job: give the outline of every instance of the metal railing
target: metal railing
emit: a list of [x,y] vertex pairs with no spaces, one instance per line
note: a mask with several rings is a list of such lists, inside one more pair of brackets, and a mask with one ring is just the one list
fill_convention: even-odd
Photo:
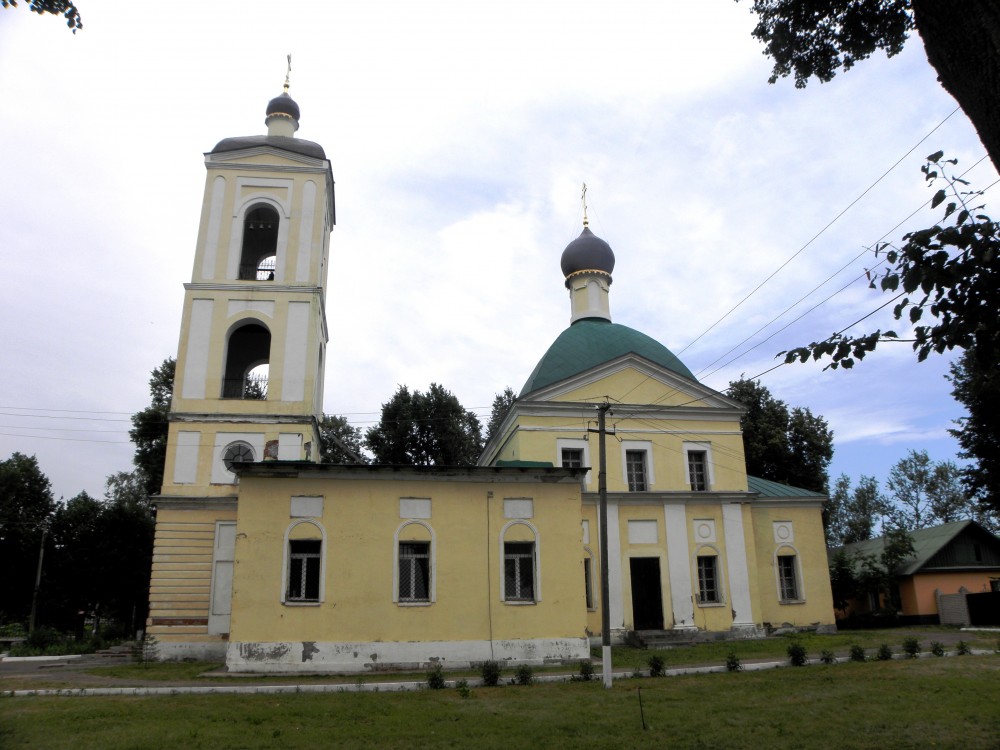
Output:
[[269,256],[257,263],[243,264],[239,265],[239,280],[270,281],[275,279],[276,256]]
[[249,400],[267,400],[268,378],[261,376],[248,376],[240,379],[223,379],[222,398]]

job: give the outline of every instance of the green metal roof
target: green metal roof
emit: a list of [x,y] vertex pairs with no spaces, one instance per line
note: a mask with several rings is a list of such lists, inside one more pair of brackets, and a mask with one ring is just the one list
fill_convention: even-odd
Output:
[[690,370],[668,349],[647,335],[626,326],[595,318],[585,318],[577,321],[561,333],[543,356],[527,380],[520,393],[520,397],[573,376],[630,353],[637,355],[688,379],[696,380]]
[[[942,549],[970,526],[979,526],[974,521],[964,520],[941,524],[937,526],[916,530],[909,532],[914,550],[914,555],[903,562],[895,571],[896,575],[910,575],[920,570]],[[873,539],[844,545],[841,549],[849,555],[865,555],[880,556],[886,544],[883,537]]]
[[753,476],[748,475],[747,479],[749,491],[759,493],[761,497],[787,497],[802,498],[807,497],[824,498],[828,496],[812,491],[787,485]]

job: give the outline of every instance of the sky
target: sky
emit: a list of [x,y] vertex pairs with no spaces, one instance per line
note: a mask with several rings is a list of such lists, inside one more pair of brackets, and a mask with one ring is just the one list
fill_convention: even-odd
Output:
[[[17,451],[36,456],[57,497],[103,493],[107,475],[132,469],[128,416],[149,404],[149,371],[176,352],[185,282],[190,280],[205,180],[204,154],[225,137],[264,134],[264,107],[280,91],[292,53],[291,92],[302,112],[298,136],[324,145],[336,182],[337,224],[332,237],[327,312],[330,331],[324,409],[366,429],[400,384],[424,390],[435,381],[487,421],[495,393],[520,387],[553,340],[569,324],[569,302],[558,264],[563,249],[582,230],[581,184],[587,182],[589,226],[616,252],[611,317],[664,343],[706,384],[723,391],[734,378],[758,376],[777,398],[825,417],[835,434],[831,474],[884,476],[909,449],[927,450],[933,460],[955,460],[958,446],[947,431],[964,412],[950,396],[947,355],[918,363],[908,344],[885,345],[850,372],[813,364],[776,367],[776,353],[823,338],[874,311],[888,299],[868,289],[862,275],[880,262],[868,249],[938,220],[920,170],[925,156],[942,148],[978,188],[997,179],[970,122],[938,84],[917,37],[894,59],[880,53],[826,84],[766,83],[772,66],[750,33],[756,21],[746,2],[509,2],[490,6],[456,0],[318,3],[303,0],[152,4],[109,0],[79,0],[84,28],[74,36],[57,17],[0,9],[0,150],[3,353],[0,362],[0,460]],[[884,310],[850,330],[907,329]]]

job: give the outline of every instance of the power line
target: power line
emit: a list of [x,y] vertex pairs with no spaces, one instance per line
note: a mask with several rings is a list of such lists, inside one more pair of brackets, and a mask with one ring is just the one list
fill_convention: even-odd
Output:
[[734,312],[805,250],[886,177],[922,143],[956,113],[960,110],[957,107],[913,146],[888,169],[843,209],[829,222],[801,247],[727,312],[704,331],[677,353],[681,354],[703,337]]

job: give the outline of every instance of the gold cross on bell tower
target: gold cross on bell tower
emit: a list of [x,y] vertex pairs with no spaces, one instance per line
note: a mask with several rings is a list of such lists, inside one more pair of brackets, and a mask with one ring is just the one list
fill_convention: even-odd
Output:
[[583,226],[586,227],[589,225],[587,214],[587,205],[586,201],[587,187],[585,181],[582,185],[582,189],[581,198],[583,209]]

